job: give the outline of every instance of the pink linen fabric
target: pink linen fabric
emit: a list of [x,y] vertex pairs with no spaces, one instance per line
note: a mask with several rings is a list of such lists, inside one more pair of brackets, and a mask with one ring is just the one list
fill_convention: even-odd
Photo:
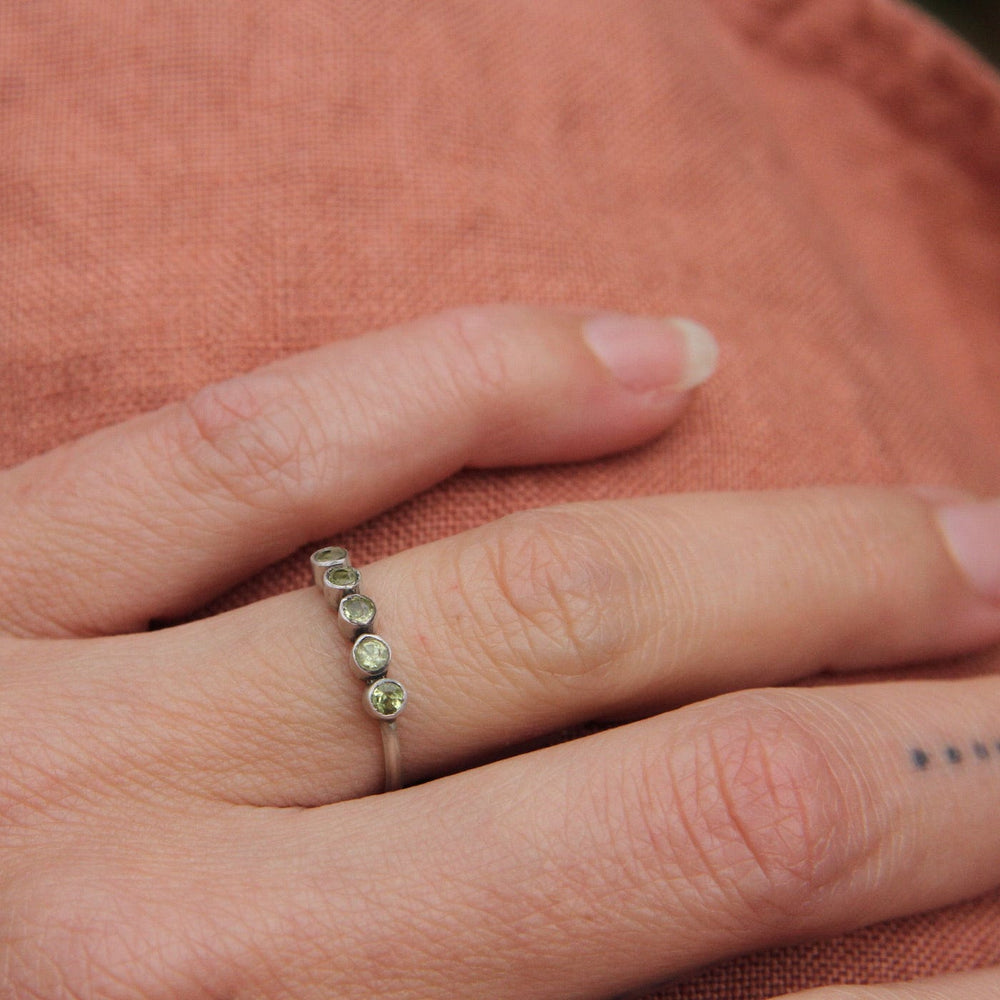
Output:
[[[460,303],[506,300],[694,316],[716,331],[723,349],[721,369],[674,432],[629,454],[575,467],[466,473],[358,528],[346,540],[361,563],[519,509],[558,501],[684,490],[762,488],[832,482],[933,482],[1000,495],[1000,82],[988,67],[933,23],[890,0],[537,0],[384,2],[361,0],[18,1],[0,11],[0,467],[292,352]],[[740,958],[659,989],[659,998],[750,1000],[832,982],[873,982],[1000,963],[1000,894],[944,911],[875,927],[834,940]],[[301,557],[273,567],[214,605],[227,607],[309,582]]]

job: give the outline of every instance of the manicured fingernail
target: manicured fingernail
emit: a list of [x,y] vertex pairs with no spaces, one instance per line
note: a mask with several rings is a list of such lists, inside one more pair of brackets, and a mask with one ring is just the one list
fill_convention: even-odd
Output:
[[938,508],[937,515],[948,549],[974,589],[990,600],[1000,601],[1000,499],[944,505]]
[[691,389],[705,381],[715,369],[718,356],[718,345],[707,329],[693,320],[682,318],[659,319],[607,313],[590,317],[583,325],[584,338],[594,353],[622,384],[637,392],[665,389],[681,392]]

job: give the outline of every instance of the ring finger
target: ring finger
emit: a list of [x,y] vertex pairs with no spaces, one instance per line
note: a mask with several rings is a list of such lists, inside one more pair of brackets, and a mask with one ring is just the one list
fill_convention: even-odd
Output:
[[[597,718],[640,717],[728,690],[782,683],[825,669],[854,670],[962,653],[1000,637],[1000,608],[986,543],[997,536],[998,504],[962,504],[939,509],[906,490],[828,489],[766,494],[703,494],[578,505],[520,515],[365,567],[363,589],[379,604],[379,630],[393,646],[392,676],[406,683],[411,699],[399,724],[406,774],[411,782],[469,765],[563,727]],[[67,643],[56,685],[29,664],[31,643],[20,657],[25,676],[11,727],[44,716],[49,733],[67,719],[67,766],[74,766],[81,717],[105,731],[117,714],[130,738],[114,744],[97,740],[109,774],[168,780],[228,800],[272,805],[315,804],[377,791],[382,781],[382,750],[375,725],[361,710],[361,687],[346,671],[349,649],[320,595],[310,590],[289,594],[212,619],[146,636]]]

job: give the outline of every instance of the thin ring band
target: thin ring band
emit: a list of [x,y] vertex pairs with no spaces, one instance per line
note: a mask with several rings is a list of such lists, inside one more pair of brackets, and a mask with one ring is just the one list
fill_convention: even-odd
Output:
[[382,736],[384,755],[385,783],[384,789],[386,792],[396,790],[402,787],[403,779],[401,750],[396,721],[383,721],[380,726]]
[[311,559],[314,581],[337,616],[338,627],[343,635],[352,642],[351,659],[354,674],[365,683],[363,706],[380,724],[383,747],[384,769],[384,790],[388,792],[401,788],[403,783],[402,759],[396,719],[405,706],[408,695],[402,685],[386,676],[391,655],[388,642],[373,631],[376,608],[371,598],[360,593],[361,574],[350,562],[347,551],[340,546],[326,546],[313,553]]

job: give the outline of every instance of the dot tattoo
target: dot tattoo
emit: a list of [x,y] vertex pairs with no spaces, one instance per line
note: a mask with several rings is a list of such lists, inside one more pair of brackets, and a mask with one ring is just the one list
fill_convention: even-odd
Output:
[[[941,750],[939,755],[920,747],[911,747],[908,752],[910,763],[915,770],[924,771],[932,769],[937,762],[955,767],[966,762],[967,753],[957,744],[946,744]],[[975,739],[968,744],[968,753],[978,761],[984,762],[1000,756],[1000,740],[989,743],[981,739]]]

